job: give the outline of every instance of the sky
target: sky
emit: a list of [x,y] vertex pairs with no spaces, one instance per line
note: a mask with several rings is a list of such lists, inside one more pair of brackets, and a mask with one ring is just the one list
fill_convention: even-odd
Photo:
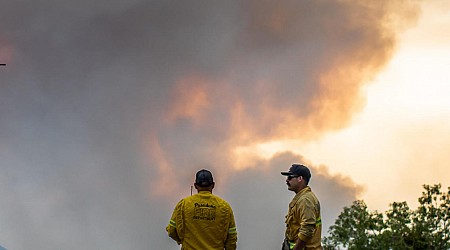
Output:
[[448,98],[450,75],[448,69],[450,65],[450,3],[446,1],[428,1],[422,4],[421,14],[416,25],[400,35],[398,49],[382,71],[365,87],[366,103],[363,111],[356,115],[352,124],[344,129],[330,133],[318,140],[306,144],[293,140],[282,143],[278,142],[279,147],[296,148],[295,152],[301,152],[314,162],[329,166],[331,172],[344,174],[352,177],[355,182],[364,186],[364,191],[361,196],[372,210],[386,211],[392,201],[407,201],[412,208],[418,205],[417,198],[421,196],[423,183],[430,185],[440,183],[445,189],[450,186],[448,155],[450,148],[450,102]]
[[343,208],[357,199],[364,199],[371,209],[386,210],[389,202],[406,200],[413,205],[421,193],[421,185],[441,183],[450,186],[446,164],[450,147],[450,103],[447,99],[450,61],[450,4],[445,1],[170,1],[117,0],[94,1],[15,0],[0,2],[0,62],[8,65],[0,67],[0,194],[3,204],[0,210],[0,245],[8,249],[179,249],[164,230],[178,200],[189,195],[196,170],[207,168],[213,172],[216,183],[214,193],[226,199],[234,209],[239,236],[239,249],[278,249],[283,238],[285,212],[294,194],[286,189],[285,179],[279,174],[293,163],[303,163],[311,168],[312,174],[310,185],[321,201],[324,234]]
[[363,90],[366,100],[364,109],[353,118],[352,124],[343,129],[326,134],[319,139],[306,143],[294,139],[268,143],[258,146],[259,155],[271,155],[282,148],[307,155],[313,162],[326,165],[332,173],[338,173],[350,176],[357,183],[364,186],[364,191],[358,196],[366,201],[371,209],[385,211],[391,202],[404,200],[414,207],[417,203],[417,199],[421,194],[423,184],[441,184],[445,187],[449,186],[448,162],[447,155],[450,146],[449,141],[450,103],[448,99],[450,74],[448,70],[450,63],[450,25],[450,4],[446,1],[427,1],[421,5],[420,17],[414,25],[399,36],[398,48],[390,60],[378,74]]

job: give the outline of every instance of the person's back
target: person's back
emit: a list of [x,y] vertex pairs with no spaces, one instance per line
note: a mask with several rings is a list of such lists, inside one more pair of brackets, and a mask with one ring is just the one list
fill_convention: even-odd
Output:
[[176,206],[169,224],[166,229],[172,239],[176,240],[178,244],[181,244],[183,250],[211,250],[236,249],[237,235],[235,222],[233,212],[231,206],[224,200],[219,197],[212,194],[212,190],[214,186],[212,180],[212,176],[208,170],[210,181],[202,184],[207,185],[202,188],[201,180],[202,175],[198,173],[207,170],[202,170],[197,173],[196,184],[195,184],[198,194],[182,199]]
[[227,239],[228,233],[232,233],[236,230],[234,225],[230,226],[231,221],[234,221],[232,210],[228,203],[219,197],[207,191],[202,191],[195,195],[184,199],[183,218],[184,216],[185,229],[183,245],[183,249],[224,249],[224,239]]

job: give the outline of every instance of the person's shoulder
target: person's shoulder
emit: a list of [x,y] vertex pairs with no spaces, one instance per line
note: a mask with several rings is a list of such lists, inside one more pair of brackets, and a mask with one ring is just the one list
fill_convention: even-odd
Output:
[[187,202],[192,199],[192,196],[188,196],[183,198],[177,203],[177,206],[181,205]]
[[296,202],[298,203],[310,198],[311,196],[315,196],[314,195],[309,187],[309,186],[307,187],[300,191],[301,192],[296,195],[297,197],[295,198],[297,198]]
[[307,193],[308,198],[309,197],[313,197],[317,199],[317,196],[316,195],[310,187]]
[[222,205],[229,207],[231,207],[229,203],[224,199],[219,196],[215,195],[212,196]]
[[314,204],[319,202],[318,198],[316,196],[311,190],[307,190],[307,192],[305,192],[302,196],[301,195],[297,201],[297,204]]

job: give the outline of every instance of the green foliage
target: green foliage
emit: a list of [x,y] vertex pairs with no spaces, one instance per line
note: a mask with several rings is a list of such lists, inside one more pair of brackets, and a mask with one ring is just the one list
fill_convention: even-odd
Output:
[[433,185],[435,186],[424,185],[425,191],[422,192],[422,197],[419,198],[420,205],[412,217],[413,223],[412,232],[414,237],[412,244],[417,249],[450,249],[450,241],[449,236],[450,232],[449,217],[450,199],[449,201],[450,193],[450,187],[447,188],[447,192],[441,192],[441,185]]
[[329,230],[330,236],[323,239],[324,249],[338,249],[342,247],[350,250],[355,249],[391,249],[396,250],[419,249],[450,249],[450,186],[446,192],[441,192],[441,184],[431,186],[429,185],[423,185],[425,191],[422,192],[422,196],[418,200],[420,205],[415,211],[411,210],[406,202],[394,202],[390,205],[390,209],[383,214],[376,211],[372,212],[369,211],[364,201],[360,200],[356,201],[349,207],[345,207]]
[[334,249],[341,245],[349,249],[383,249],[383,244],[380,234],[384,230],[383,215],[377,212],[369,212],[367,206],[363,200],[353,201],[352,206],[343,208],[345,209],[339,216],[334,225],[330,227],[330,237],[325,239],[325,249]]
[[386,212],[387,219],[385,221],[386,230],[384,232],[384,240],[391,242],[390,247],[393,249],[411,249],[408,244],[411,240],[411,232],[412,212],[406,202],[394,202],[390,205],[391,209]]

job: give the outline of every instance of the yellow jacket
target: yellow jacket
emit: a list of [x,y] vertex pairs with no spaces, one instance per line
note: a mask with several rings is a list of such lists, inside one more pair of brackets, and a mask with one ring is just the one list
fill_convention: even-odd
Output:
[[182,245],[182,250],[236,250],[237,236],[236,226],[232,209],[230,205],[224,200],[208,191],[200,191],[199,193],[185,198],[180,201],[175,208],[169,224],[166,229],[170,237]]
[[286,216],[286,238],[291,242],[295,242],[298,238],[307,243],[305,249],[322,249],[321,244],[321,224],[320,204],[317,198],[311,190],[311,189],[308,185],[296,194],[290,203],[288,213]]

